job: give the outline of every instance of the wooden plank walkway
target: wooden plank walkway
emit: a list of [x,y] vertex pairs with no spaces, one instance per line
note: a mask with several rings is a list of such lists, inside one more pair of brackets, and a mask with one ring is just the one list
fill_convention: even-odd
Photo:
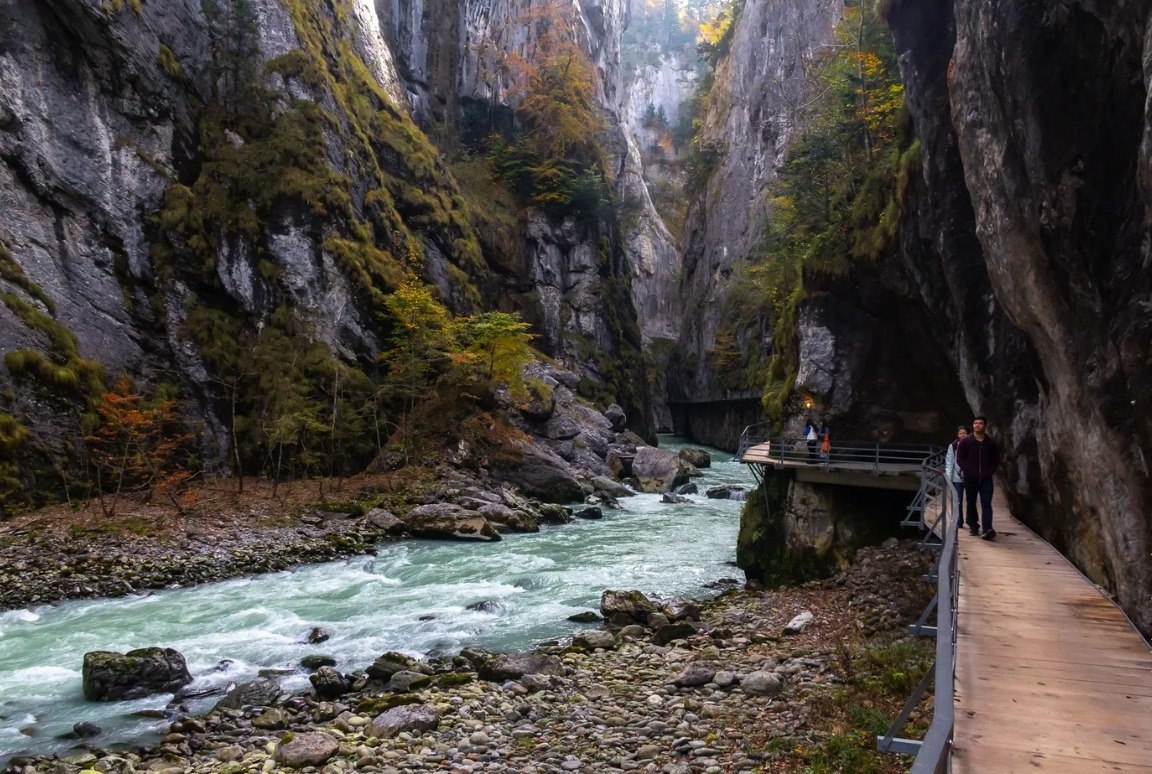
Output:
[[1039,771],[1072,774],[1083,772],[1152,772],[1152,652],[1119,609],[1064,558],[1011,515],[998,491],[994,503],[997,539],[986,542],[963,531],[960,540],[960,590],[956,676],[956,710],[952,768],[953,774],[1009,774]]

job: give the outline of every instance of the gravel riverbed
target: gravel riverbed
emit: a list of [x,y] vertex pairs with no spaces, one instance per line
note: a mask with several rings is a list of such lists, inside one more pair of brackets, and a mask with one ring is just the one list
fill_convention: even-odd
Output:
[[[219,772],[225,774],[295,770],[310,772],[521,772],[525,773],[642,771],[672,774],[804,770],[795,750],[828,734],[819,699],[849,680],[843,655],[847,647],[893,638],[902,626],[914,619],[932,592],[922,577],[930,560],[910,542],[860,550],[852,567],[835,578],[781,591],[735,590],[703,604],[700,620],[676,639],[636,626],[610,632],[585,631],[575,641],[546,644],[534,652],[549,665],[537,673],[495,680],[482,652],[420,665],[423,672],[385,683],[362,673],[335,676],[353,686],[353,692],[326,701],[311,694],[278,697],[257,706],[214,710],[205,716],[176,718],[160,746],[116,751],[100,748],[98,737],[60,757],[13,760],[8,770],[22,774],[37,772]],[[812,621],[799,633],[784,633],[791,619],[805,611],[812,612]]]

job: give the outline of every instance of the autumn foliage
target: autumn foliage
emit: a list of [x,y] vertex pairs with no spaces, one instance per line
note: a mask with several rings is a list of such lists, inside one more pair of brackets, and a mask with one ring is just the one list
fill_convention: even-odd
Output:
[[184,428],[176,410],[176,399],[162,394],[149,400],[136,393],[131,379],[123,377],[100,398],[95,407],[99,422],[86,439],[93,468],[96,487],[106,516],[114,514],[121,496],[127,493],[140,494],[145,500],[162,493],[179,504],[176,497],[192,474],[188,464],[189,447],[195,436]]

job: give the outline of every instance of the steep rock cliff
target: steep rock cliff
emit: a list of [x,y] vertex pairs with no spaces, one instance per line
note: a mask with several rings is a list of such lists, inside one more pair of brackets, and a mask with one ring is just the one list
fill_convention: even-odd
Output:
[[[729,409],[740,418],[726,424],[731,427],[756,420],[759,390],[737,391],[724,389],[710,358],[724,309],[727,282],[735,266],[745,261],[759,246],[768,214],[767,191],[799,126],[800,108],[809,92],[806,66],[819,46],[827,44],[844,5],[834,0],[784,0],[780,2],[747,2],[735,24],[727,56],[719,62],[700,142],[716,163],[690,208],[684,241],[684,268],[681,289],[684,318],[682,333],[669,373],[669,400],[674,404],[709,404],[709,416],[722,417]],[[764,327],[741,330],[739,346],[769,350],[773,345]],[[699,437],[704,441],[730,447],[735,439],[728,433]],[[697,424],[690,429],[696,434],[708,432],[707,428]],[[685,409],[683,422],[690,422],[693,409]]]
[[[269,0],[251,1],[251,20],[205,19],[204,4],[191,0],[133,3],[92,0],[3,0],[0,4],[0,149],[0,289],[11,302],[0,305],[0,342],[4,351],[23,350],[49,355],[57,384],[35,389],[7,363],[0,370],[4,411],[30,427],[34,441],[24,451],[42,457],[27,470],[59,468],[51,460],[74,443],[83,403],[71,395],[102,366],[109,376],[125,372],[175,383],[198,402],[208,430],[224,447],[213,375],[181,331],[191,307],[239,310],[260,325],[280,307],[295,309],[307,331],[342,359],[371,364],[380,347],[375,319],[380,297],[404,263],[436,285],[458,312],[481,305],[517,309],[539,326],[540,344],[589,380],[591,391],[608,382],[630,386],[620,398],[638,432],[651,431],[626,244],[610,220],[585,228],[533,214],[523,228],[522,250],[499,251],[477,234],[465,200],[434,148],[407,117],[409,108],[431,126],[461,99],[489,99],[500,91],[474,53],[494,44],[480,32],[488,22],[515,26],[510,3],[443,4],[344,0],[329,8]],[[238,200],[231,211],[260,207],[259,222],[228,231],[192,233],[205,204],[172,196],[195,188],[206,164],[231,155],[302,170],[286,184],[269,178],[259,206]],[[206,107],[235,89],[240,70],[260,84],[273,137],[290,144],[264,152],[226,127],[205,123]],[[581,4],[582,37],[598,69],[599,97],[610,107],[620,101],[618,38],[628,7],[622,2]],[[411,20],[451,21],[425,38]],[[227,24],[238,50],[220,55],[221,26]],[[628,157],[623,132],[613,123],[617,157]],[[222,237],[219,249],[204,257],[203,235]],[[229,219],[227,203],[216,214]]]
[[1094,580],[1112,590],[1143,632],[1152,632],[1152,485],[1147,464],[1152,447],[1152,329],[1149,239],[1149,88],[1152,45],[1147,4],[940,1],[896,4],[891,20],[902,59],[910,106],[924,149],[924,184],[904,231],[905,256],[943,333],[941,344],[953,351],[971,408],[987,415],[1008,456],[1001,479],[1014,512],[1070,556]]

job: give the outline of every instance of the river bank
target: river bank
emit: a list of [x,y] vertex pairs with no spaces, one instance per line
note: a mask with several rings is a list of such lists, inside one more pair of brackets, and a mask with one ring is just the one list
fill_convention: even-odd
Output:
[[[731,592],[705,604],[695,632],[665,645],[654,643],[648,630],[624,629],[591,653],[559,643],[539,650],[558,659],[554,672],[495,682],[481,679],[474,661],[459,658],[436,663],[431,685],[403,693],[383,693],[377,685],[326,702],[306,694],[267,706],[213,711],[202,717],[177,720],[158,747],[116,753],[96,747],[62,758],[17,761],[12,772],[217,772],[227,774],[290,767],[292,750],[309,742],[326,757],[313,759],[314,770],[386,772],[618,772],[800,772],[819,762],[855,772],[899,772],[901,759],[876,757],[869,732],[893,714],[931,657],[926,646],[901,640],[900,629],[919,612],[932,590],[921,578],[929,559],[910,542],[861,550],[854,565],[837,577],[795,589]],[[434,728],[406,730],[383,738],[368,732],[384,706],[399,702],[426,705],[438,716]],[[811,611],[814,620],[799,634],[783,633],[793,616]]]

